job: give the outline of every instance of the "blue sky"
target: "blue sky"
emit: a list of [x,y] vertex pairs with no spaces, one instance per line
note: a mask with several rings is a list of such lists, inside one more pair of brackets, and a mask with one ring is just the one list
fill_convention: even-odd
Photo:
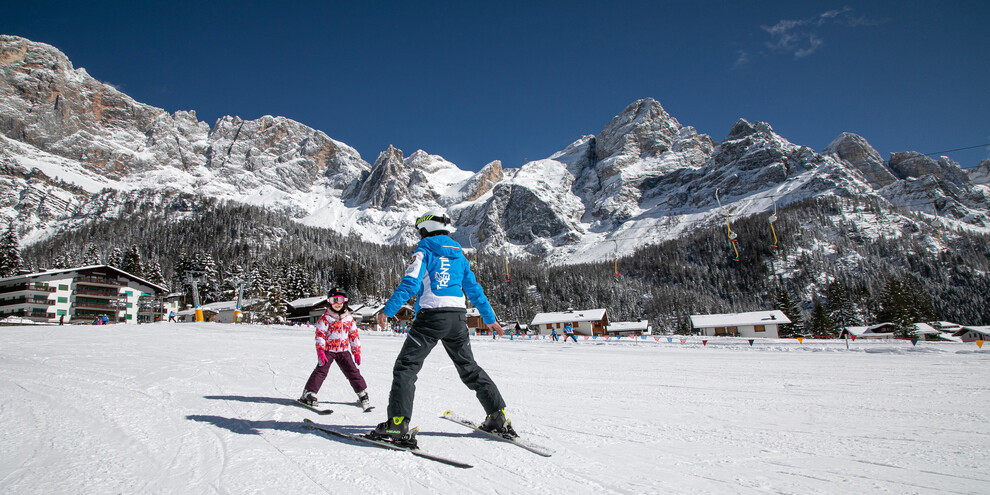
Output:
[[252,120],[266,114],[290,117],[354,147],[371,163],[390,143],[409,155],[418,149],[445,157],[463,169],[474,170],[497,158],[508,168],[551,155],[584,134],[594,134],[637,98],[654,97],[679,121],[721,141],[737,118],[770,123],[784,138],[820,151],[842,131],[860,133],[887,159],[890,152],[912,150],[927,153],[980,145],[974,149],[947,154],[967,168],[990,156],[990,56],[990,3],[895,1],[853,2],[665,2],[661,1],[475,2],[399,2],[377,1],[326,2],[178,1],[166,2],[16,2],[5,6],[0,31],[51,44],[66,53],[75,65],[142,102],[172,111],[193,110],[210,125],[225,114]]

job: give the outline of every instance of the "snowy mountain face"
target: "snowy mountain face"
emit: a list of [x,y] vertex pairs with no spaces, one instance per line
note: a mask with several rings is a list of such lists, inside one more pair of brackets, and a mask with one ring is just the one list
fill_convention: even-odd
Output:
[[[787,141],[765,123],[738,120],[720,144],[671,117],[653,98],[636,101],[618,114],[596,135],[583,136],[552,156],[507,170],[496,160],[475,174],[419,149],[408,157],[391,146],[370,165],[351,147],[289,118],[267,116],[251,121],[224,116],[211,127],[191,111],[170,113],[138,102],[76,68],[54,47],[13,36],[0,35],[0,216],[16,225],[24,244],[115,211],[113,203],[133,193],[173,198],[181,192],[280,210],[303,224],[325,227],[375,243],[414,242],[417,238],[410,221],[428,209],[447,209],[455,220],[455,239],[491,254],[546,256],[551,263],[574,263],[628,254],[641,246],[674,238],[699,226],[772,210],[776,207],[820,195],[877,198],[896,215],[920,212],[962,228],[990,230],[989,162],[968,171],[944,157],[938,160],[913,152],[895,153],[887,163],[862,137],[844,132],[821,153]],[[124,194],[99,194],[104,189]]]

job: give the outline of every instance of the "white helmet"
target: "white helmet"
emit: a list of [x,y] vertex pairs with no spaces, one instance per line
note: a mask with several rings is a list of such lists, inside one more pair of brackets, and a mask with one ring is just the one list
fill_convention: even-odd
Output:
[[415,226],[423,238],[439,234],[449,234],[453,229],[450,227],[452,219],[443,212],[438,210],[430,210],[424,214],[415,221]]

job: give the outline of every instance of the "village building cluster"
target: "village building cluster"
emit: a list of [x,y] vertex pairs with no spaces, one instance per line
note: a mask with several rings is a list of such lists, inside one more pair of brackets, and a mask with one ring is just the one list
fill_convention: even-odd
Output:
[[[109,265],[94,265],[24,274],[0,279],[0,323],[43,323],[70,324],[115,323],[134,324],[170,320],[180,322],[197,321],[197,308],[202,320],[223,323],[260,321],[256,309],[263,301],[256,299],[212,302],[196,308],[183,304],[183,295]],[[628,321],[611,321],[605,308],[578,310],[569,308],[565,311],[537,313],[530,322],[506,321],[503,326],[508,333],[518,335],[563,335],[566,329],[578,336],[637,336],[656,333],[648,320]],[[779,309],[730,314],[690,315],[691,326],[695,335],[711,337],[780,338],[780,327],[792,322]],[[948,322],[915,323],[915,334],[919,339],[967,342],[990,340],[990,326],[966,326]],[[328,305],[324,295],[288,301],[286,324],[314,324]],[[842,328],[839,339],[895,339],[894,324],[882,323],[871,326],[851,326]],[[375,319],[385,306],[354,303],[351,309],[352,316],[362,329],[376,329]],[[409,329],[414,318],[413,307],[406,305],[396,315],[393,330]],[[466,324],[475,334],[487,334],[488,330],[477,310],[469,307]]]

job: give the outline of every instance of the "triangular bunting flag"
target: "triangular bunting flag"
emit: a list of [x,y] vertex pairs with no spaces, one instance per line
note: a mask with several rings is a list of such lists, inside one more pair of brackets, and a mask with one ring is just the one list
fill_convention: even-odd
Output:
[[667,337],[667,339],[668,343],[672,343],[672,337]]
[[621,339],[622,335],[621,334],[617,334],[619,335],[616,335],[617,339]]
[[707,344],[707,340],[702,340],[703,344],[703,346],[706,346]]
[[803,343],[804,338],[803,337],[799,337],[796,339],[800,342],[798,343]]
[[605,340],[609,340],[610,338],[610,336],[608,335],[606,335],[604,336]]
[[851,335],[852,342],[853,341],[855,341],[857,337],[856,335]]
[[751,347],[754,343],[754,339],[749,339],[748,341]]
[[592,336],[593,341],[594,340],[597,340],[598,336],[599,335],[596,335]]
[[[656,336],[654,338],[657,343],[660,339],[660,337]],[[669,342],[669,337],[668,340]]]
[[682,338],[680,339],[679,339],[682,344],[686,342],[686,339]]
[[984,340],[977,340],[976,342],[979,348],[982,348],[982,346],[984,342]]
[[910,339],[910,340],[914,346],[916,346],[919,339],[915,338]]
[[588,340],[589,338],[590,337],[586,335],[584,336],[583,337],[584,340]]

